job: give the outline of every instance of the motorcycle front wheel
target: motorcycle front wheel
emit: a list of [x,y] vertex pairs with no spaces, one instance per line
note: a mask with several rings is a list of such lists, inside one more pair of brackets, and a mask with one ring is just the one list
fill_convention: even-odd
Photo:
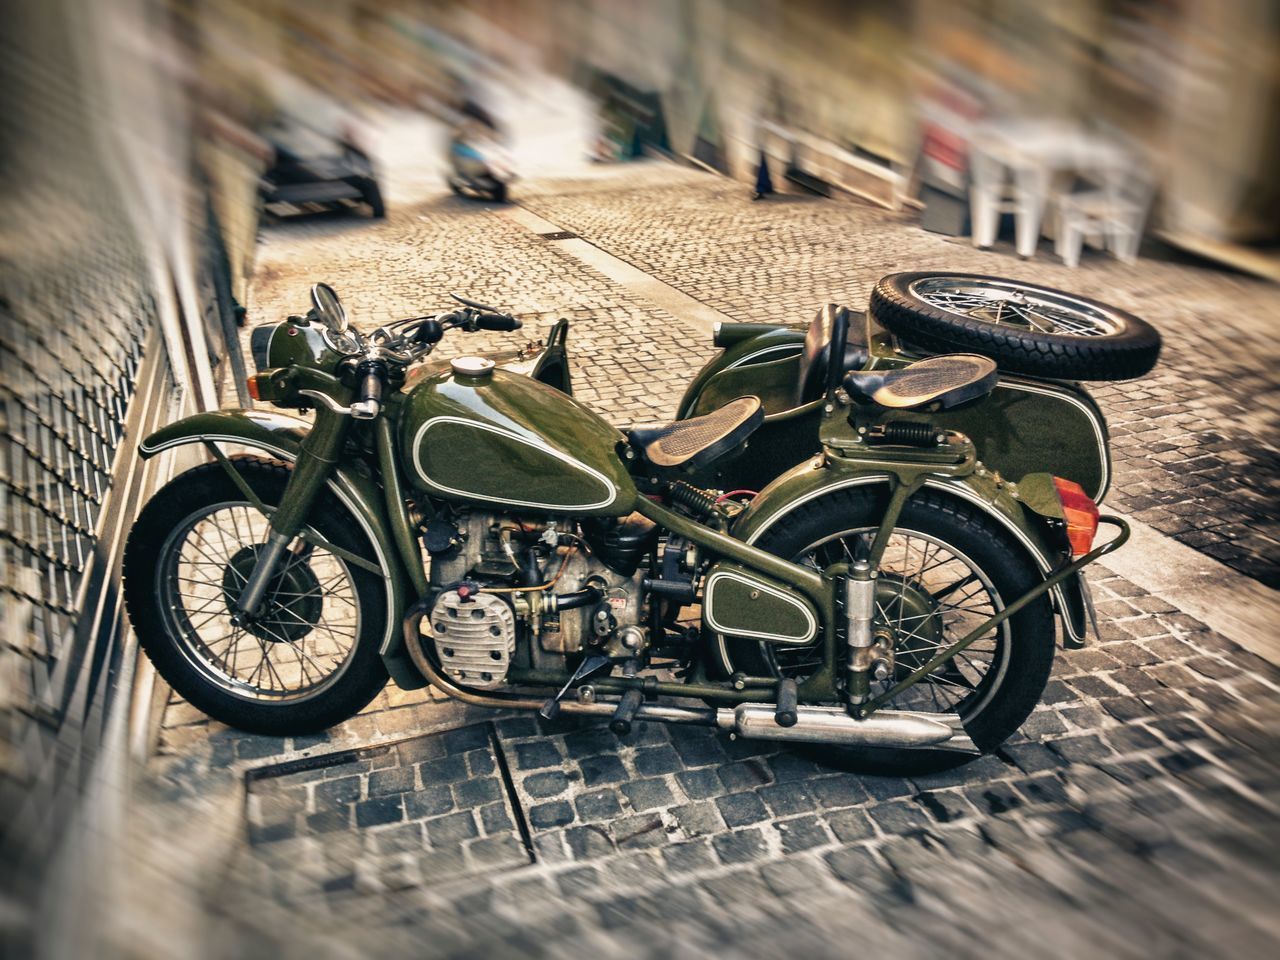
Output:
[[[378,649],[387,624],[384,585],[378,577],[323,548],[295,537],[268,586],[263,608],[242,627],[231,623],[234,604],[269,535],[268,520],[253,506],[220,464],[202,465],[180,474],[155,494],[138,517],[128,538],[124,561],[124,590],[127,609],[140,643],[158,672],[181,697],[214,719],[243,730],[270,735],[293,735],[321,731],[357,713],[382,689],[388,677]],[[360,556],[370,553],[344,506],[323,495],[312,512],[311,530],[322,539]],[[289,476],[289,465],[254,457],[236,457],[230,462],[264,505],[278,506]]]
[[[872,683],[871,695],[879,695],[1034,586],[1041,577],[1025,553],[993,520],[965,503],[927,491],[910,499],[885,549],[877,581],[874,632],[893,639],[893,671],[885,680]],[[1055,642],[1053,611],[1047,596],[1042,596],[886,704],[889,709],[959,715],[970,740],[984,753],[993,751],[1019,728],[1038,703],[1049,677]],[[867,487],[855,487],[806,503],[767,531],[756,546],[818,570],[835,563],[865,557],[884,512],[886,496]],[[974,757],[969,754],[932,750],[820,746],[804,751],[821,763],[866,772],[906,776],[952,768]],[[722,647],[728,668],[757,676],[791,677],[801,682],[821,665],[821,644],[789,646],[726,638]]]

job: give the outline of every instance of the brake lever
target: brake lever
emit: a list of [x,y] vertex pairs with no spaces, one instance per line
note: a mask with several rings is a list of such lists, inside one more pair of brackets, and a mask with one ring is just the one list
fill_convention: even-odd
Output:
[[493,307],[450,293],[450,297],[456,301],[468,307],[485,312],[496,313],[502,313],[497,308]]

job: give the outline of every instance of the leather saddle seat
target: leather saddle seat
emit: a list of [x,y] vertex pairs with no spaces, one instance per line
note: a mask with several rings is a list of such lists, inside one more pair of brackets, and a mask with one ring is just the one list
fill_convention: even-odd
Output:
[[629,443],[644,457],[648,464],[659,472],[698,469],[745,442],[764,421],[764,413],[759,397],[743,395],[709,413],[663,426],[635,427],[627,432]]
[[866,365],[869,355],[864,324],[850,322],[854,315],[845,307],[832,303],[820,309],[808,328],[800,358],[795,402],[798,406],[821,397],[826,390],[833,344],[844,343],[843,356],[839,359],[841,376],[845,371],[860,369]]
[[932,405],[942,410],[951,409],[988,395],[998,383],[997,364],[987,357],[971,354],[949,354],[924,359],[901,368],[876,371],[848,371],[842,379],[843,389],[857,402],[892,409],[915,409]]

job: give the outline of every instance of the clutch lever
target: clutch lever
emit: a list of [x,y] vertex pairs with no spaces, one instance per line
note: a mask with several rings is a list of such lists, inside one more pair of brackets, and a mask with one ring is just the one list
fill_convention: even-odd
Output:
[[501,313],[496,308],[460,296],[450,292],[450,297],[456,301],[464,305],[480,311],[492,313]]

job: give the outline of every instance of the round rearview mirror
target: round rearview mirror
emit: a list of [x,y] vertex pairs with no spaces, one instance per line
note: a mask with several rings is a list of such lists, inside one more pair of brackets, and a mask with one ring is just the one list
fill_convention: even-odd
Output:
[[311,289],[311,298],[318,318],[328,327],[336,333],[344,333],[348,329],[349,323],[340,300],[333,288],[324,283],[316,283]]

